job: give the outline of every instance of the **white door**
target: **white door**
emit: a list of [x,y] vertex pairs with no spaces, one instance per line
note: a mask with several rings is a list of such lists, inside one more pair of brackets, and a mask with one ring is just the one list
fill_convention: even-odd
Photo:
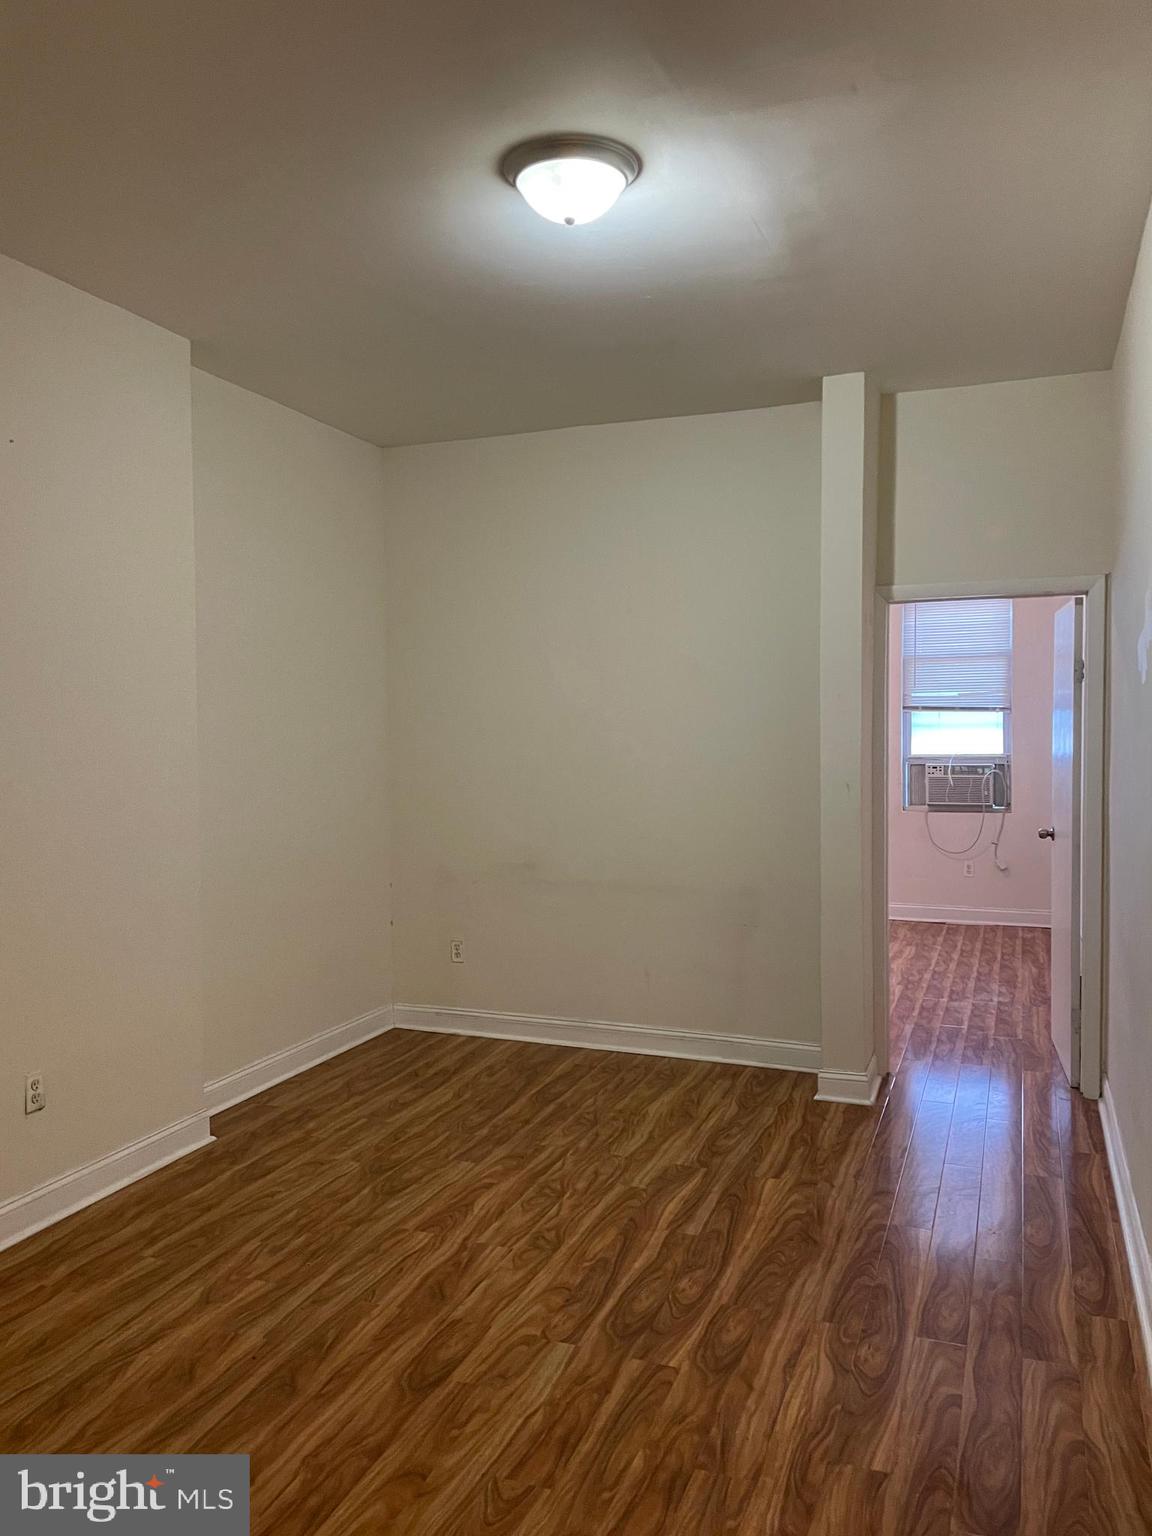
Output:
[[1054,615],[1052,729],[1052,825],[1038,830],[1051,849],[1051,1028],[1053,1043],[1070,1084],[1079,1083],[1081,942],[1080,907],[1081,708],[1082,638],[1078,600],[1069,600]]

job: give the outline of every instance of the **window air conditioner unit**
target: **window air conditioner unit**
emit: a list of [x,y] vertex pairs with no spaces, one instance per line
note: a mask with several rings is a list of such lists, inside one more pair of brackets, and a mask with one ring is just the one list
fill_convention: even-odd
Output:
[[1007,757],[981,760],[920,759],[908,761],[906,805],[910,808],[923,808],[935,810],[998,811],[1011,808],[1010,764]]

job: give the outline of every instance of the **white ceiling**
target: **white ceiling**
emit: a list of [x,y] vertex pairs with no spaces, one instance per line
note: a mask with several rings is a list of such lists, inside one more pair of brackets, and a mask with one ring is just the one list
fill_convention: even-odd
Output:
[[[886,388],[914,388],[1109,367],[1152,181],[1152,8],[1143,0],[456,0],[0,0],[0,249],[192,338],[198,366],[385,445],[813,399],[821,374],[869,368]],[[644,157],[644,174],[603,222],[571,230],[541,221],[495,175],[509,143],[550,130],[587,130],[625,139]]]

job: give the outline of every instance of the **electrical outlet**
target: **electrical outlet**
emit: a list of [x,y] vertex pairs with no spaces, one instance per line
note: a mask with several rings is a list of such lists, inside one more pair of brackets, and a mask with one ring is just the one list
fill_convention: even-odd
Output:
[[46,1105],[46,1092],[43,1074],[38,1072],[30,1074],[26,1078],[25,1103],[25,1115],[34,1113],[44,1109]]
[[463,940],[459,939],[454,939],[450,941],[450,958],[453,963],[464,963],[464,949]]
[[965,861],[963,865],[963,875],[966,877],[974,877],[975,869],[974,861]]

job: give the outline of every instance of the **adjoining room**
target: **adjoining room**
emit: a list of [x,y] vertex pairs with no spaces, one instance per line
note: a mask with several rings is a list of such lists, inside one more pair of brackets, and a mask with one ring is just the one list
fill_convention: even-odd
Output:
[[[1068,708],[1083,686],[1083,602],[1072,596],[922,601],[892,605],[889,636],[888,909],[892,925],[892,1060],[899,1059],[913,1030],[961,1029],[972,1050],[977,1036],[1013,1040],[1036,1068],[1046,1069],[1054,1043],[1066,1081],[1079,1084],[1079,998],[1072,998],[1069,977],[1080,961],[1059,949],[1080,933],[1079,906],[1083,711]],[[1074,804],[1078,813],[1053,826],[1054,807]],[[1055,990],[1059,1019],[1052,1020],[1052,965],[1061,969]],[[1053,753],[1067,728],[1069,750]],[[1059,945],[1053,955],[1052,928],[1055,911]],[[1054,675],[1054,646],[1063,674]]]

